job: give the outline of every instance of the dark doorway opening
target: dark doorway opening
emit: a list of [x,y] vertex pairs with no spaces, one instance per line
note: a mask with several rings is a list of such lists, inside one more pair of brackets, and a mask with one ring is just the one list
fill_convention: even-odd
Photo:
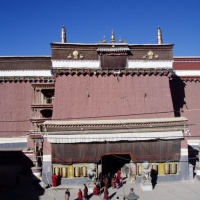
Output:
[[111,155],[106,155],[102,156],[102,171],[103,175],[111,174],[109,175],[113,176],[118,170],[122,170],[121,169],[125,164],[130,163],[131,158],[130,155],[131,154],[109,154]]

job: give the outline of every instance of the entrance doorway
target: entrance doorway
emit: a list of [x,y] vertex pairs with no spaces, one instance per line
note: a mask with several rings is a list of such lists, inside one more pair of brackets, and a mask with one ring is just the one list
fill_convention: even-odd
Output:
[[130,163],[131,158],[130,155],[131,154],[109,154],[111,155],[106,155],[102,156],[102,161],[101,159],[102,165],[102,173],[103,175],[107,175],[108,173],[112,176],[126,164]]

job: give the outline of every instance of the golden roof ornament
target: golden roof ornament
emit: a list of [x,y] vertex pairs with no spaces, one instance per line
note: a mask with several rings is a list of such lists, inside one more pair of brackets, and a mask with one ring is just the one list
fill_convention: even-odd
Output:
[[74,59],[78,59],[79,52],[76,50],[74,51],[73,52]]
[[82,54],[76,50],[75,49],[72,53],[68,54],[67,59],[74,59],[75,60],[80,59],[84,59],[84,55]]
[[112,29],[111,39],[111,43],[115,43],[116,42],[114,32]]
[[162,32],[160,27],[158,27],[157,34],[157,43],[159,44],[163,44],[162,36]]
[[64,25],[63,26],[61,30],[61,43],[66,43],[66,29]]
[[150,51],[145,55],[142,57],[145,59],[149,59],[149,60],[153,59],[157,59],[159,57],[158,54],[153,53],[155,52]]

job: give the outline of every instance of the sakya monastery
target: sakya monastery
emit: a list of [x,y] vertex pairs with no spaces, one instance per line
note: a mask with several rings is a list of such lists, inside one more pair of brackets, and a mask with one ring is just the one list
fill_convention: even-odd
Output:
[[147,160],[153,169],[157,171],[159,181],[187,180],[195,178],[197,174],[196,166],[200,144],[200,57],[174,57],[173,52],[173,44],[163,44],[161,28],[157,29],[157,44],[130,44],[123,40],[116,41],[113,30],[109,41],[103,40],[96,43],[71,43],[67,41],[66,30],[63,26],[61,32],[61,41],[50,44],[52,52],[52,56],[0,56],[0,176],[15,182],[16,178],[31,171],[45,183],[51,183],[51,177],[53,173],[62,175],[61,183],[65,184],[70,182],[79,183],[98,179],[100,174],[113,173],[132,162],[136,164],[136,180],[139,181],[142,173],[142,163]]

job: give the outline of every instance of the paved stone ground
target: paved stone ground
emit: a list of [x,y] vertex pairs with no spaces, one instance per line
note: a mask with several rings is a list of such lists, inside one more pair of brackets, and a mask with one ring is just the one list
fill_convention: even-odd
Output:
[[[109,188],[109,193],[110,199],[114,200],[118,199],[123,200],[124,196],[128,195],[130,191],[130,188],[134,188],[135,194],[139,196],[139,200],[200,200],[200,181],[196,179],[192,180],[193,181],[172,182],[158,183],[152,191],[143,191],[140,183],[135,183],[137,184],[125,183],[120,189],[115,189]],[[54,188],[52,187],[44,190],[37,185],[38,184],[34,184],[29,180],[24,180],[20,185],[9,188],[0,188],[0,200],[64,200],[64,193],[67,186],[61,186]],[[76,188],[73,186],[68,186],[71,194],[70,200],[74,200],[77,199],[78,187]],[[93,196],[91,192],[93,188],[89,187],[90,200],[103,200],[103,194],[99,196]]]
[[[200,181],[194,180],[193,181],[175,182],[162,183],[158,183],[152,191],[143,191],[141,185],[142,184],[137,183],[135,184],[127,183],[123,185],[123,187],[116,189],[109,188],[109,194],[110,198],[114,200],[116,199],[123,200],[124,196],[128,195],[130,191],[130,188],[134,188],[134,190],[135,194],[139,196],[139,200],[200,200]],[[62,185],[62,187],[54,188],[50,188],[45,191],[44,195],[42,195],[40,199],[43,200],[64,200],[64,195],[65,189]],[[70,199],[73,200],[77,199],[78,188],[74,189],[70,189],[71,195]],[[90,195],[90,200],[99,200],[103,199],[103,194],[99,196],[94,196]]]

